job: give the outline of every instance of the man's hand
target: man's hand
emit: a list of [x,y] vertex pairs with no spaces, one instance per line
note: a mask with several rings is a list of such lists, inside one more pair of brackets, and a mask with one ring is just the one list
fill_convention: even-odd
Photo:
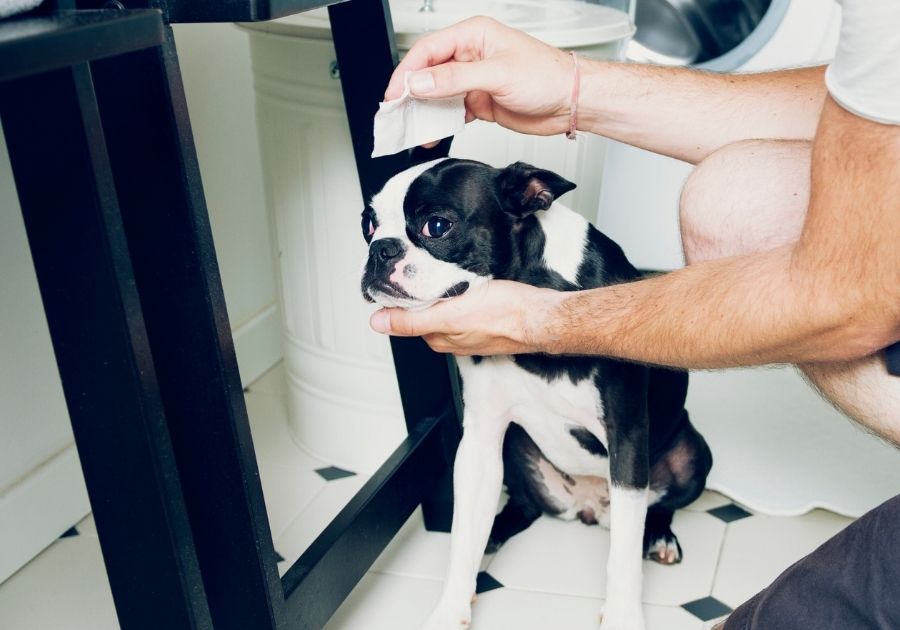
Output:
[[428,35],[417,41],[395,70],[385,94],[385,100],[397,99],[402,93],[405,72],[416,72],[410,78],[410,88],[413,94],[424,98],[438,98],[466,94],[467,122],[476,119],[494,122],[520,132],[541,135],[551,135],[567,131],[574,65],[569,55],[532,37],[489,18],[477,16]]
[[423,311],[411,312],[396,308],[379,310],[371,316],[370,324],[375,331],[396,336],[422,336],[433,350],[461,355],[480,355],[513,354],[546,351],[552,340],[547,338],[546,331],[548,322],[561,294],[554,291],[508,281],[493,280],[471,289],[462,296],[441,302]]
[[[686,68],[665,67],[579,58],[581,76],[577,128],[695,164],[725,144],[755,138],[812,139],[825,93],[823,67],[798,69],[755,75],[730,75],[701,72]],[[409,84],[413,94],[422,98],[441,98],[465,94],[466,122],[476,119],[497,123],[512,130],[535,135],[554,135],[568,131],[575,66],[570,55],[487,17],[475,17],[419,38],[394,72],[384,97],[392,101],[402,95],[405,73],[411,72]]]

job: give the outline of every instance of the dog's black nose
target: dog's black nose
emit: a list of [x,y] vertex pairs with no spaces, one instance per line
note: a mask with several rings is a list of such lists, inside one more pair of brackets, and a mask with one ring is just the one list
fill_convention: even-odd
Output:
[[398,238],[385,238],[373,242],[370,247],[370,257],[374,257],[383,261],[387,261],[401,256],[404,252],[404,245]]

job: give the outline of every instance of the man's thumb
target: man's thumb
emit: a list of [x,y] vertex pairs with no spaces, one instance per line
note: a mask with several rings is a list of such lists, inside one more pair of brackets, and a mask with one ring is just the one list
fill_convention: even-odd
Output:
[[422,334],[419,330],[422,326],[419,320],[425,316],[421,313],[414,313],[398,308],[390,308],[377,310],[370,318],[370,325],[373,330],[380,333],[396,336],[418,336]]
[[371,315],[370,320],[370,327],[376,332],[387,334],[391,334],[391,315],[389,309],[380,309]]

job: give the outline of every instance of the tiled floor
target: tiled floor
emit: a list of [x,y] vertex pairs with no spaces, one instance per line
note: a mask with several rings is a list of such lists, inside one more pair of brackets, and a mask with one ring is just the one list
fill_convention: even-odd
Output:
[[[766,585],[783,569],[847,525],[850,519],[819,510],[794,518],[755,515],[716,493],[709,492],[677,515],[673,526],[686,554],[683,563],[669,568],[645,561],[644,607],[648,630],[700,630]],[[484,562],[473,618],[473,628],[491,630],[514,627],[520,630],[595,629],[602,602],[609,535],[604,529],[544,517]],[[246,396],[276,551],[285,559],[278,564],[282,574],[365,481],[364,476],[334,467],[296,448],[287,431],[281,371],[275,369],[249,388]],[[108,630],[118,628],[92,518],[88,517],[0,586],[0,627],[4,630]],[[331,630],[417,630],[438,598],[449,545],[449,535],[425,531],[417,510],[327,626]]]

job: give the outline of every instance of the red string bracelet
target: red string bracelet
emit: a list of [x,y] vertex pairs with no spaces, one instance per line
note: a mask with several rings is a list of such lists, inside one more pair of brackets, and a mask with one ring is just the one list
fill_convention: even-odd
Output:
[[580,82],[580,72],[577,55],[575,51],[571,51],[574,64],[574,79],[571,100],[569,119],[569,127],[566,133],[566,137],[572,141],[576,138],[577,107],[578,103]]

